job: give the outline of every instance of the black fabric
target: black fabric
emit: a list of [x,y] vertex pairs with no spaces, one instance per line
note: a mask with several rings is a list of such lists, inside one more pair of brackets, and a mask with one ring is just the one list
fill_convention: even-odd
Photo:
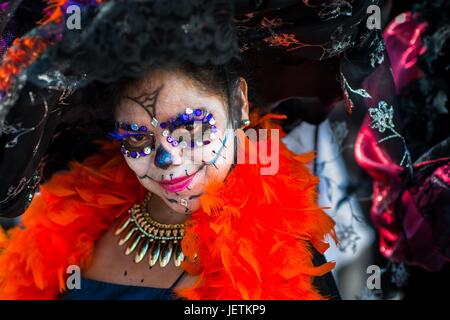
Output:
[[[319,290],[320,294],[327,298],[331,300],[341,300],[341,297],[334,279],[332,272],[328,272],[328,273],[324,275],[319,277],[315,277],[313,281],[314,286]],[[313,257],[313,262],[314,266],[319,266],[327,262],[326,261],[325,257],[312,247]]]
[[[427,49],[418,59],[418,66],[423,73],[422,77],[410,83],[399,95],[399,111],[402,121],[402,128],[410,150],[413,161],[415,161],[430,149],[437,145],[450,136],[450,111],[450,87],[448,81],[448,71],[450,67],[450,1],[446,0],[431,1],[424,1],[416,3],[413,7],[413,13],[417,15],[415,20],[428,23],[421,40]],[[448,156],[450,152],[447,148],[446,154],[442,152],[442,156]]]
[[[60,93],[55,91],[39,89],[29,84],[23,89],[31,94],[21,96],[15,108],[9,112],[2,128],[3,133],[0,137],[0,175],[1,179],[0,188],[0,212],[2,216],[13,217],[25,211],[29,204],[41,178],[42,172],[43,157],[52,138],[55,128],[60,120],[61,110],[55,107]],[[20,148],[15,147],[20,143]]]

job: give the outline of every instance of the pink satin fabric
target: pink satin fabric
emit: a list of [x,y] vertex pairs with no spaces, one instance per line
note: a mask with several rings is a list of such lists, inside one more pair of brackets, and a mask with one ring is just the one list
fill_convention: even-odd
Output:
[[[406,168],[397,165],[377,141],[370,126],[370,120],[367,116],[355,142],[355,157],[360,166],[368,172],[373,179],[373,201],[371,211],[371,218],[380,236],[380,251],[385,257],[394,261],[420,266],[430,271],[439,271],[449,258],[440,252],[433,235],[433,223],[424,215],[424,211],[433,199],[433,195],[423,193],[430,187],[436,177],[450,186],[448,171],[450,162],[450,158],[438,159],[413,165],[415,173],[424,167],[436,165],[432,171],[414,178],[414,183],[410,184],[406,182],[407,177]],[[410,13],[405,13],[396,18],[387,28],[384,35],[398,93],[412,81],[420,77],[422,73],[417,67],[417,57],[426,51],[420,40],[420,36],[426,27],[426,23],[418,23],[413,20]]]

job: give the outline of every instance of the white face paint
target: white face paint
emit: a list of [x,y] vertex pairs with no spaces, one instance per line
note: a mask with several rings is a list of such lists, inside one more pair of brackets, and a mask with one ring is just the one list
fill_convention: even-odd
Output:
[[[154,149],[150,155],[136,159],[125,156],[128,165],[134,171],[140,182],[147,190],[163,199],[170,208],[180,213],[185,213],[197,210],[200,206],[198,197],[202,194],[206,184],[213,179],[222,181],[229,171],[234,155],[234,140],[232,135],[226,134],[229,125],[227,107],[225,99],[219,95],[214,94],[199,85],[180,72],[158,70],[153,72],[133,87],[127,89],[115,114],[117,121],[129,124],[136,124],[140,126],[146,126],[154,138]],[[214,116],[217,131],[213,140],[207,145],[183,148],[179,146],[175,147],[169,143],[160,126],[161,122],[166,122],[180,114],[185,113],[186,108],[206,110]],[[155,165],[155,158],[161,146],[168,153],[164,154],[171,158],[171,164],[165,168]],[[193,134],[202,139],[203,134],[201,125],[189,133],[184,127],[180,127],[170,132],[171,136],[184,136]],[[127,149],[142,150],[142,141],[128,140]],[[156,127],[153,117],[159,121]],[[208,140],[209,133],[203,137]]]

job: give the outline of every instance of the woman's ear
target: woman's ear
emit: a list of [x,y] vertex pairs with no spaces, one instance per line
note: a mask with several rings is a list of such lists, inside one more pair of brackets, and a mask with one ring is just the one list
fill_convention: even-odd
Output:
[[246,80],[244,78],[240,77],[239,82],[239,96],[241,108],[241,120],[248,120],[249,118],[249,109],[248,92],[248,88]]

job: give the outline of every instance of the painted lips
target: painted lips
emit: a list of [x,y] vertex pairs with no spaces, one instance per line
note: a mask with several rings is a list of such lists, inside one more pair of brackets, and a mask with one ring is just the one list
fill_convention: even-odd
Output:
[[159,181],[159,183],[163,189],[164,189],[168,192],[176,193],[181,191],[188,187],[191,183],[195,175],[194,173],[193,175],[182,177],[176,178],[169,180],[165,180]]

